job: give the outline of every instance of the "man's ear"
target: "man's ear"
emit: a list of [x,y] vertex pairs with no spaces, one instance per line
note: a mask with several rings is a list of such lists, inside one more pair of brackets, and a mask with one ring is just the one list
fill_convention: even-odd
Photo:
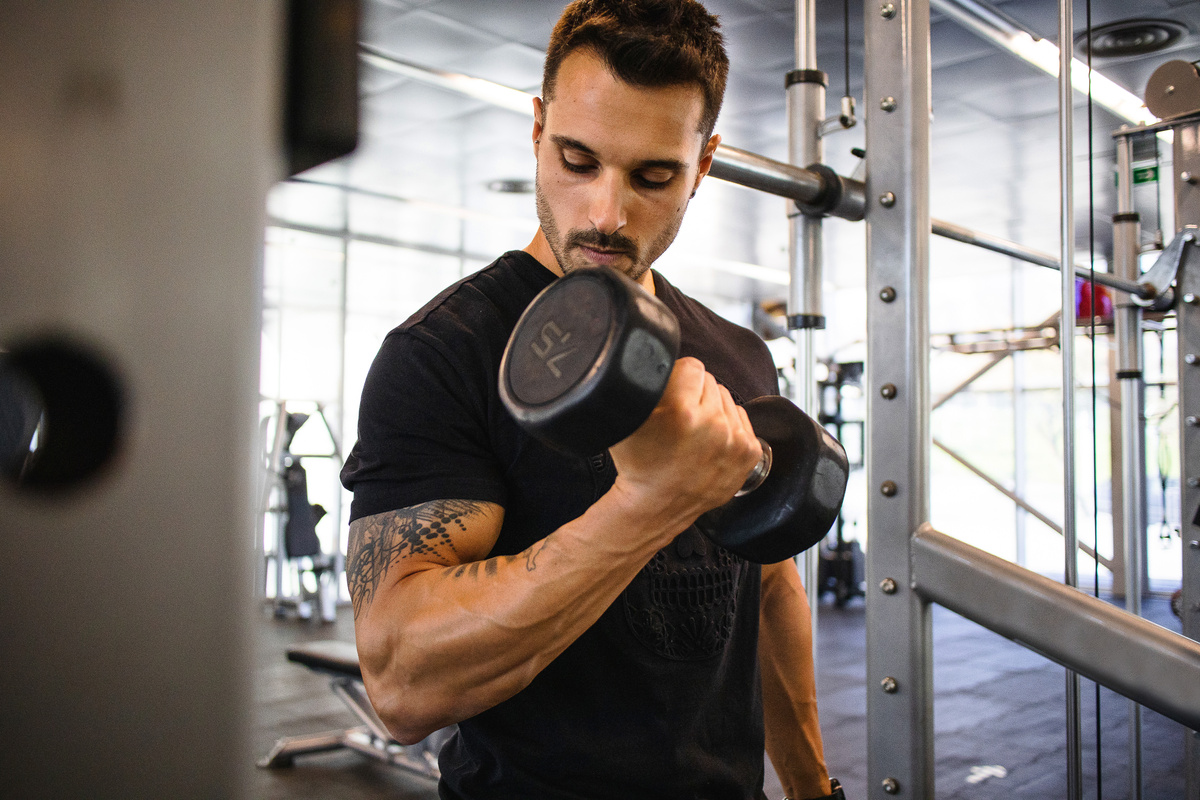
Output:
[[701,181],[708,173],[711,168],[712,162],[717,148],[721,141],[720,135],[714,134],[708,141],[702,150],[698,165],[698,170],[692,190],[693,196]]
[[538,149],[541,136],[544,126],[544,118],[545,108],[541,97],[533,97],[533,103],[534,121],[532,135],[532,139],[534,146],[536,156]]

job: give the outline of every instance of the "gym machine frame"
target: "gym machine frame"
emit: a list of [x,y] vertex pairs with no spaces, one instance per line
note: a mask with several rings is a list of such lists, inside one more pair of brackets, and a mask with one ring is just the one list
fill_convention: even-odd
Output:
[[[1083,675],[1196,730],[1200,723],[1200,608],[1186,587],[1200,584],[1200,547],[1191,537],[1184,553],[1185,638],[1075,590],[1078,543],[1074,534],[1073,415],[1074,276],[1084,275],[1145,302],[1165,292],[1171,283],[1160,274],[1139,279],[1135,260],[1116,256],[1121,274],[1094,274],[1074,263],[1070,120],[1069,49],[1060,70],[1063,243],[1060,259],[928,217],[930,81],[928,0],[865,1],[866,103],[879,98],[883,114],[869,117],[866,136],[871,169],[866,184],[723,147],[718,152],[711,175],[792,199],[813,213],[867,220],[868,365],[877,365],[868,378],[868,514],[869,524],[867,629],[869,796],[934,796],[931,603],[942,605],[1067,667],[1068,795],[1082,795],[1077,675]],[[1037,264],[1063,270],[1065,486],[1065,586],[938,532],[928,524],[930,413],[928,370],[928,236],[930,232]],[[1145,532],[1143,490],[1137,479],[1144,465],[1139,426],[1140,351],[1130,340],[1140,340],[1139,305],[1125,303],[1118,318],[1122,355],[1126,466],[1127,596],[1140,597],[1137,543]],[[1200,175],[1200,128],[1196,123],[1176,128],[1176,168]],[[1180,362],[1200,344],[1200,310],[1193,298],[1180,307]],[[1184,475],[1200,475],[1200,447],[1185,420],[1181,446]],[[1198,220],[1200,197],[1187,182],[1177,180],[1178,220]],[[791,300],[812,298],[802,287],[820,273],[793,256]],[[1200,374],[1180,378],[1181,418],[1200,402]],[[1197,795],[1195,735],[1187,736],[1188,797]],[[1200,277],[1180,268],[1180,296],[1200,297]],[[1193,480],[1181,491],[1184,510],[1200,505],[1200,480]],[[1070,7],[1060,5],[1060,40],[1071,41]],[[1133,774],[1134,796],[1140,795],[1135,732]],[[1118,224],[1117,247],[1129,247],[1130,237]],[[807,19],[806,0],[798,0],[797,20]],[[812,312],[791,306],[789,318]]]
[[[331,446],[331,453],[290,453],[284,443],[288,438],[286,421],[289,415],[288,400],[272,400],[272,412],[260,421],[260,437],[265,445],[269,434],[270,446],[264,448],[260,486],[259,521],[256,540],[256,584],[263,600],[272,606],[274,616],[280,618],[294,610],[301,619],[315,617],[326,623],[335,621],[335,610],[340,601],[339,586],[344,567],[340,545],[335,539],[333,552],[309,557],[314,559],[309,570],[302,569],[294,556],[288,553],[285,533],[288,516],[288,492],[285,474],[285,459],[330,458],[340,465],[344,460],[340,440],[328,418],[325,404],[319,401],[307,401],[316,407],[313,415],[320,419]],[[304,586],[303,575],[305,571],[311,572],[317,585],[314,592]],[[274,516],[274,541],[271,549],[266,546],[267,529]],[[334,520],[341,520],[341,498],[339,493],[332,512]],[[285,569],[294,587],[294,594],[285,593]],[[272,578],[274,593],[267,595],[268,575]]]

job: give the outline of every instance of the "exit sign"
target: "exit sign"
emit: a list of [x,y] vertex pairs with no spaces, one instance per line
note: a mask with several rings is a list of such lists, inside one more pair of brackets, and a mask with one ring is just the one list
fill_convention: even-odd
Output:
[[1148,167],[1133,168],[1133,185],[1158,182],[1158,166],[1148,166]]

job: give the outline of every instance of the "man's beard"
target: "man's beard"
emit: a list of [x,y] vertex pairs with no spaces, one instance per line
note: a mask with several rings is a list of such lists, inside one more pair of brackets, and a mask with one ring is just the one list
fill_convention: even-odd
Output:
[[564,275],[585,265],[579,261],[572,261],[569,255],[581,245],[609,252],[620,253],[628,257],[630,263],[622,271],[635,281],[640,281],[650,267],[674,240],[682,220],[683,212],[656,238],[648,252],[642,253],[637,242],[619,231],[607,234],[594,229],[577,229],[568,232],[565,237],[559,228],[540,184],[540,180],[535,180],[537,214],[545,237]]

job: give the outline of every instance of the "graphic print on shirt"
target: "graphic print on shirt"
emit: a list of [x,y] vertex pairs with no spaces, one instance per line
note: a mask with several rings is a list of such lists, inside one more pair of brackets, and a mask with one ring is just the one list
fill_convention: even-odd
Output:
[[689,661],[705,659],[721,652],[732,636],[737,592],[747,562],[708,540],[693,527],[685,531],[671,544],[659,551],[639,573],[623,594],[626,618],[634,637],[657,655],[674,660]]

